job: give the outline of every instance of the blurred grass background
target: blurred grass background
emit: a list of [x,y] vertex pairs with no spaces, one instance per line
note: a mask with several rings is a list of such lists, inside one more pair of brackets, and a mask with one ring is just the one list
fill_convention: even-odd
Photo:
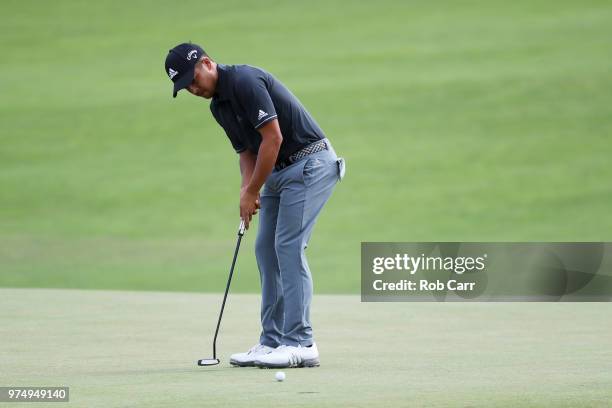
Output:
[[[162,63],[169,48],[182,41],[198,42],[217,62],[258,65],[273,73],[301,99],[347,162],[347,174],[322,214],[308,250],[317,292],[348,293],[359,291],[360,241],[522,241],[609,240],[611,231],[612,75],[612,3],[601,1],[478,1],[460,2],[244,1],[205,2],[129,1],[4,1],[0,6],[0,90],[0,286],[201,291],[223,291],[238,225],[239,174],[236,154],[208,111],[208,103],[182,93],[175,101]],[[251,229],[246,235],[233,290],[252,293],[259,289]]]

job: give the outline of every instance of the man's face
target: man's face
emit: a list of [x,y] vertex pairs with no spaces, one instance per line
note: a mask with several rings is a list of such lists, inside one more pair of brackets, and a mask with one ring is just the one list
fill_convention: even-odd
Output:
[[209,99],[214,95],[217,81],[217,77],[216,64],[207,57],[205,57],[196,64],[194,72],[194,78],[191,84],[186,89],[193,95]]

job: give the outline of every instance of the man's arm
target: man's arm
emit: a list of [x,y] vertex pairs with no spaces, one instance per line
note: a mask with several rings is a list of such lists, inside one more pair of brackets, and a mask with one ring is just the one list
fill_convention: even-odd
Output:
[[258,129],[262,137],[262,141],[259,148],[255,168],[249,183],[246,187],[248,191],[254,194],[258,193],[275,165],[280,147],[283,139],[277,119],[273,119]]
[[274,167],[283,138],[280,129],[277,118],[268,122],[258,129],[262,137],[262,139],[252,172],[249,170],[252,163],[252,157],[240,155],[240,159],[241,171],[243,176],[240,203],[240,213],[241,217],[245,222],[245,227],[248,229],[249,224],[258,207],[258,199],[259,191]]
[[257,155],[248,150],[245,150],[239,154],[239,163],[241,175],[241,189],[246,187],[249,183],[251,179],[252,175],[254,171],[257,158]]

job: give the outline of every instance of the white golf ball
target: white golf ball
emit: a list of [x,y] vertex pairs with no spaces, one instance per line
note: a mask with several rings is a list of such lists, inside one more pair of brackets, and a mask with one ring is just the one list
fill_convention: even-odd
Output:
[[281,382],[285,380],[285,373],[281,371],[277,372],[276,371],[275,377],[277,381]]

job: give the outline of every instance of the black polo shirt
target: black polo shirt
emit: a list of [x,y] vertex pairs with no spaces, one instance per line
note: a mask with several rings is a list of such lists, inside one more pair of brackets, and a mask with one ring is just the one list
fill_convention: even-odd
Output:
[[279,81],[269,73],[259,68],[246,65],[229,65],[217,64],[218,79],[216,90],[210,105],[211,111],[216,120],[223,128],[237,153],[247,150],[257,154],[262,139],[258,129],[271,120],[277,118],[283,138],[277,161],[283,160],[303,147],[324,138],[324,133],[312,117],[296,97]]

